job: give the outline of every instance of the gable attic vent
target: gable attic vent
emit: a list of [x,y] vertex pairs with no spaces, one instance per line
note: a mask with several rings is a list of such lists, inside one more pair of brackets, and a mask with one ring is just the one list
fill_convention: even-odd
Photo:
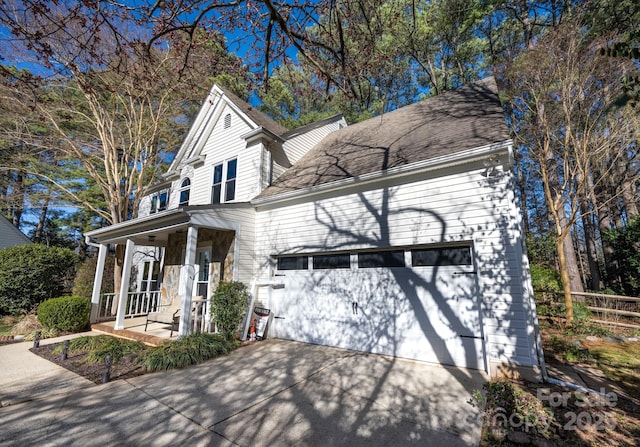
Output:
[[225,115],[224,120],[224,128],[226,129],[231,127],[231,114],[229,113]]

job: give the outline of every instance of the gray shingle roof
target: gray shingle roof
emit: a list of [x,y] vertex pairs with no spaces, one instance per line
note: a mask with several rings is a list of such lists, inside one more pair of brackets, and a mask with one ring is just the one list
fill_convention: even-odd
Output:
[[227,89],[220,87],[220,88],[225,94],[240,110],[251,118],[258,126],[260,126],[274,134],[280,136],[288,132],[289,130],[272,119],[237,96]]
[[262,198],[354,177],[378,172],[507,140],[510,138],[503,111],[498,96],[496,84],[494,78],[487,78],[454,91],[450,91],[342,129],[327,136],[258,196]]

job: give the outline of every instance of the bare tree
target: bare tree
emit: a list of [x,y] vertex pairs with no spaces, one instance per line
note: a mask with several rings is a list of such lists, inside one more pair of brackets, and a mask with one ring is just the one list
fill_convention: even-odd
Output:
[[[591,188],[596,188],[612,174],[621,156],[620,137],[625,133],[625,123],[614,104],[619,92],[619,75],[624,69],[625,61],[597,57],[598,47],[586,41],[580,27],[570,23],[565,23],[544,36],[512,64],[508,77],[514,96],[512,102],[527,124],[519,130],[528,134],[531,156],[537,163],[542,179],[547,206],[552,216],[557,253],[562,280],[568,325],[573,323],[572,291],[581,291],[578,265],[568,259],[568,244],[572,246],[570,232],[580,215],[580,207]],[[595,177],[594,166],[607,166]]]
[[[106,223],[117,224],[136,215],[140,201],[163,167],[169,154],[177,149],[193,102],[200,102],[209,84],[208,79],[227,71],[241,75],[240,64],[226,53],[219,36],[202,33],[194,37],[197,51],[209,54],[207,64],[195,56],[192,65],[185,65],[182,52],[184,41],[157,41],[151,48],[146,43],[151,34],[149,29],[138,27],[125,7],[121,12],[110,2],[74,2],[46,3],[31,1],[17,2],[4,2],[0,11],[0,23],[7,25],[15,37],[5,52],[5,59],[30,61],[32,68],[29,73],[6,69],[0,93],[6,112],[11,114],[12,126],[5,129],[4,139],[29,148],[32,153],[53,153],[64,162],[59,167],[69,170],[80,168],[86,172],[85,189],[45,163],[34,167],[31,173],[48,182],[75,204],[92,211]],[[95,186],[99,194],[84,194],[88,186]],[[116,290],[119,290],[120,272],[116,269]]]

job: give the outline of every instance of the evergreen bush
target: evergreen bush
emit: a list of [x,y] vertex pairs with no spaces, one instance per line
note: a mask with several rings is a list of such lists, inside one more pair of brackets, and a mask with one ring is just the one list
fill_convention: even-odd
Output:
[[56,329],[62,331],[77,332],[83,330],[88,327],[91,304],[89,299],[82,297],[69,296],[65,297],[54,298],[44,301],[39,305],[37,313],[38,319],[43,326],[48,329]]
[[247,288],[243,283],[234,281],[226,282],[222,280],[219,284],[212,298],[212,309],[217,326],[219,331],[224,335],[227,340],[231,340],[238,329],[248,308],[249,302],[249,294]]
[[14,315],[22,313],[27,313],[44,300],[54,297],[63,295],[69,289],[75,270],[77,256],[69,249],[57,247],[49,247],[37,244],[10,247],[0,250],[0,314],[7,314]]

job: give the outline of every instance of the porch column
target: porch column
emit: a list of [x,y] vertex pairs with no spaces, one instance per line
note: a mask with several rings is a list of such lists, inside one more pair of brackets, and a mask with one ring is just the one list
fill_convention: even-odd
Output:
[[99,314],[100,295],[106,257],[108,250],[108,246],[100,243],[99,249],[92,293],[91,302],[91,309],[90,322],[94,323],[98,322]]
[[114,329],[119,330],[124,329],[124,321],[126,310],[131,271],[133,256],[135,247],[135,243],[131,239],[127,239],[125,250],[121,285],[119,293],[116,321]]
[[191,315],[193,287],[196,273],[196,252],[198,232],[198,227],[194,226],[188,226],[185,256],[181,271],[179,286],[179,293],[182,299],[178,334],[181,336],[189,334]]

